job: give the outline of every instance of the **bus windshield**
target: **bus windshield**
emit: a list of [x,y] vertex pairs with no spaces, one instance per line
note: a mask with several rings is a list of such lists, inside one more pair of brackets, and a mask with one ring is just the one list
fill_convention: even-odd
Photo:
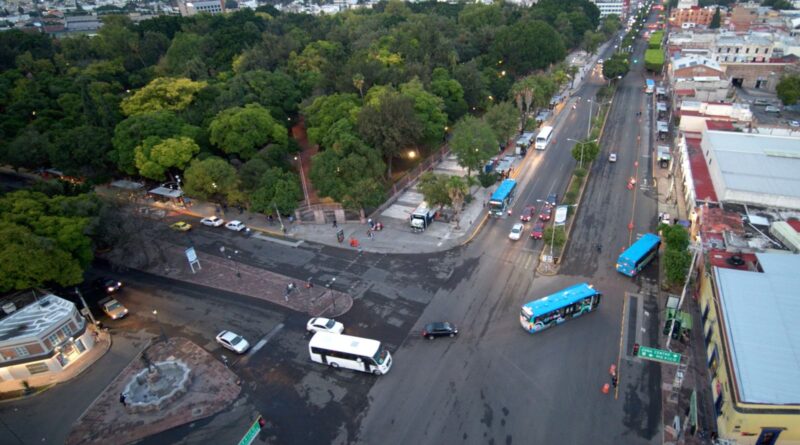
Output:
[[374,362],[379,365],[383,365],[385,361],[388,356],[388,353],[385,348],[381,347],[379,349],[373,357]]

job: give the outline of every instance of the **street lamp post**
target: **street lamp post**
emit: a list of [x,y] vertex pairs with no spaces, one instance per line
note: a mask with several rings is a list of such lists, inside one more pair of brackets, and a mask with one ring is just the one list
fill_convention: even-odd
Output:
[[577,143],[575,144],[580,144],[581,148],[581,153],[579,163],[579,167],[582,168],[582,162],[584,150],[584,144],[595,142],[597,142],[597,138],[589,140],[588,137],[586,141],[581,141],[569,138],[566,140],[571,141]]
[[152,312],[155,317],[157,323],[159,327],[161,333],[161,337],[159,338],[163,341],[166,341],[167,338],[165,332],[161,323],[158,317],[158,312],[155,308]]
[[336,298],[334,293],[333,295],[332,286],[336,281],[336,277],[332,277],[331,280],[324,286],[327,288],[327,292],[331,295],[332,303],[332,311],[334,316],[335,316],[336,308],[335,310]]
[[588,101],[590,106],[589,111],[587,127],[587,134],[586,138],[588,139],[590,136],[592,114],[592,110],[593,102],[590,98],[586,100]]

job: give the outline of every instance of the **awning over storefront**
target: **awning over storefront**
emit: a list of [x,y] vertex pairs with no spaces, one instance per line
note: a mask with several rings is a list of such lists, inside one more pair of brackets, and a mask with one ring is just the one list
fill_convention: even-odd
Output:
[[150,190],[149,193],[155,195],[164,197],[172,199],[177,199],[183,196],[183,192],[179,190],[175,190],[165,187],[157,187]]

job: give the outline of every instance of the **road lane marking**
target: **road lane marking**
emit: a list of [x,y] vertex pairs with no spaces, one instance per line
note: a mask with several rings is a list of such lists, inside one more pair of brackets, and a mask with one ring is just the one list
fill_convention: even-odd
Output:
[[624,329],[626,317],[625,317],[627,305],[628,297],[627,292],[623,296],[623,304],[621,321],[620,330],[620,335],[618,356],[616,366],[617,384],[614,390],[614,397],[617,401],[619,392],[621,370],[620,365],[623,349],[623,345]]
[[266,345],[268,341],[284,327],[284,323],[280,323],[274,327],[271,331],[260,340],[257,343],[250,351],[247,355],[251,355],[259,351],[262,347]]

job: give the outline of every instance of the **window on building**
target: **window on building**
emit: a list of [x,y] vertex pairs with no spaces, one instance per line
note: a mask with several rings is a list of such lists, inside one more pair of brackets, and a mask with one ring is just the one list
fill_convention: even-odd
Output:
[[719,416],[722,414],[723,396],[721,392],[717,395],[715,402],[715,411],[717,416]]
[[735,47],[735,52],[737,55],[740,51],[740,48],[738,47],[736,49]]
[[27,347],[23,346],[19,346],[21,347],[15,347],[14,350],[17,357],[25,357],[30,355],[29,351],[28,351]]
[[729,47],[728,47],[726,52],[729,53],[731,52],[731,48]]
[[712,344],[712,351],[708,361],[708,365],[710,373],[712,377],[716,377],[717,373],[718,363],[719,359],[718,358],[718,352],[716,344]]
[[704,323],[707,320],[709,312],[710,312],[710,304],[706,303],[702,313],[702,319]]
[[705,343],[706,345],[710,344],[712,333],[713,335],[713,331],[710,325],[707,329],[705,337]]
[[48,367],[45,363],[39,362],[40,363],[35,363],[27,364],[26,367],[31,375],[43,373],[48,371]]
[[746,55],[747,54],[750,52],[750,48],[746,48],[745,51]]
[[757,54],[759,53],[759,48],[755,48],[755,49],[754,53]]

